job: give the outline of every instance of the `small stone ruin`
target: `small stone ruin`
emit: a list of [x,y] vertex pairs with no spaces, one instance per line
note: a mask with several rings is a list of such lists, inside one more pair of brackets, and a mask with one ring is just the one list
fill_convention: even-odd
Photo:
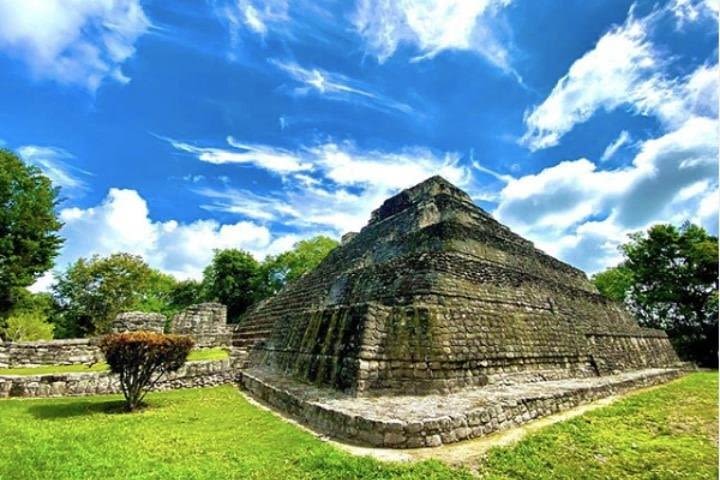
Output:
[[148,331],[161,333],[165,330],[166,317],[159,313],[150,313],[133,311],[118,314],[112,323],[111,330],[113,333],[117,333],[141,331]]
[[227,324],[227,310],[226,306],[218,303],[200,303],[202,304],[192,305],[174,317],[172,321],[171,328],[172,333],[189,335],[192,336],[196,343],[196,347],[200,348],[218,346],[228,346],[231,338],[231,332]]
[[440,177],[434,177],[385,201],[372,215],[369,224],[358,233],[347,237],[319,266],[246,314],[232,340],[239,352],[245,352],[241,382],[254,396],[323,432],[343,438],[384,447],[432,446],[482,435],[609,394],[673,378],[683,369],[664,331],[641,328],[621,306],[601,296],[583,272],[544,253],[475,205],[467,194]]

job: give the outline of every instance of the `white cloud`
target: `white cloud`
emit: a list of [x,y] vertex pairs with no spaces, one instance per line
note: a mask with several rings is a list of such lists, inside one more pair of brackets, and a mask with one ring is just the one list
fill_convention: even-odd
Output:
[[613,142],[607,146],[602,155],[599,161],[603,162],[607,161],[615,155],[620,148],[621,148],[631,140],[631,137],[628,131],[623,130]]
[[305,68],[293,62],[287,62],[271,59],[271,63],[288,74],[293,79],[303,86],[293,89],[293,93],[299,95],[305,95],[313,93],[332,99],[362,105],[380,110],[395,110],[405,113],[413,113],[411,107],[374,91],[360,82],[341,74],[330,72],[316,68]]
[[718,209],[718,124],[715,118],[693,117],[677,128],[657,138],[642,142],[632,164],[626,167],[604,170],[586,159],[563,162],[533,175],[527,175],[511,181],[500,193],[500,202],[494,214],[520,233],[536,241],[540,247],[552,254],[592,272],[615,263],[618,259],[617,246],[624,241],[627,233],[643,229],[655,223],[693,221],[716,233]]
[[135,52],[135,43],[151,26],[138,0],[110,0],[96,1],[74,0],[0,0],[0,50],[25,62],[37,77],[52,79],[62,84],[77,84],[94,92],[107,77],[124,84],[131,80],[122,72],[122,66]]
[[677,128],[694,115],[717,115],[717,88],[718,68],[717,63],[701,66],[685,78],[673,78],[667,74],[668,55],[655,47],[649,37],[658,21],[668,11],[658,10],[643,18],[635,18],[632,9],[626,22],[603,35],[595,46],[572,64],[567,74],[560,79],[546,99],[526,113],[525,120],[527,130],[521,141],[533,151],[557,145],[562,137],[577,125],[586,121],[598,111],[612,111],[625,105],[638,114],[656,116],[667,129]]
[[270,29],[288,22],[289,18],[288,12],[289,8],[287,0],[230,0],[223,3],[217,10],[219,16],[227,25],[232,46],[238,46],[242,31],[248,31],[254,34],[264,37]]
[[279,174],[284,174],[309,170],[311,165],[303,161],[292,152],[279,148],[262,145],[250,144],[238,142],[232,137],[227,137],[227,142],[232,148],[199,147],[183,142],[168,139],[172,146],[181,151],[194,155],[201,161],[214,164],[226,164],[230,163],[251,165]]
[[631,14],[625,24],[614,28],[600,39],[594,48],[573,63],[567,74],[560,79],[546,99],[526,114],[527,132],[521,141],[534,150],[545,148],[558,144],[561,137],[572,129],[575,125],[586,121],[599,109],[610,111],[624,104],[630,104],[642,113],[658,105],[659,95],[668,90],[667,80],[656,74],[664,60],[647,39],[647,32],[654,17],[636,18]]
[[70,165],[68,161],[75,159],[73,155],[63,149],[56,147],[28,145],[17,148],[17,153],[26,161],[40,168],[51,180],[54,186],[58,186],[64,188],[63,193],[71,193],[75,190],[85,190],[88,184],[79,177],[90,175],[89,172],[79,169]]
[[687,23],[692,23],[704,18],[717,22],[718,14],[720,10],[720,0],[674,0],[668,5],[676,19],[678,28],[682,28]]
[[463,187],[470,187],[472,178],[469,170],[459,164],[460,157],[456,154],[437,154],[425,148],[405,148],[395,152],[386,152],[377,150],[361,151],[353,143],[328,143],[303,148],[291,153],[296,157],[296,162],[313,166],[310,173],[289,175],[285,179],[283,191],[265,195],[259,195],[245,190],[229,188],[221,189],[202,188],[195,190],[212,201],[205,208],[230,212],[261,221],[278,222],[301,229],[330,229],[339,234],[347,231],[358,230],[368,221],[371,211],[379,206],[383,200],[400,190],[418,183],[433,175],[438,174]]
[[[564,162],[510,182],[501,193],[496,215],[523,234],[534,240],[550,253],[592,272],[616,263],[620,257],[616,246],[625,241],[627,233],[645,229],[654,223],[669,222],[676,224],[689,220],[703,226],[713,233],[718,232],[718,66],[715,60],[700,66],[686,76],[673,76],[671,66],[676,59],[670,54],[655,47],[650,38],[659,23],[666,20],[670,12],[692,21],[696,9],[713,8],[696,1],[679,0],[642,18],[636,18],[632,9],[625,23],[604,34],[594,48],[575,61],[544,101],[525,115],[527,130],[523,141],[532,151],[558,144],[562,136],[601,110],[608,112],[623,106],[638,114],[658,118],[661,132],[658,136],[634,144],[639,149],[630,165],[608,170],[585,159]],[[624,130],[606,149],[599,161],[605,162],[630,140],[630,134]]]
[[[259,259],[285,250],[304,237],[299,234],[273,235],[267,227],[248,221],[241,221],[231,224],[221,224],[214,220],[198,220],[188,223],[172,220],[161,222],[152,220],[147,203],[137,191],[113,188],[99,205],[85,209],[77,208],[62,209],[59,216],[64,223],[61,234],[66,240],[57,265],[60,269],[80,257],[87,257],[94,254],[107,255],[116,252],[127,252],[140,255],[152,266],[174,275],[178,278],[200,278],[204,268],[211,261],[213,249],[236,248],[247,250]],[[47,287],[51,281],[46,279],[35,288]]]
[[510,4],[510,0],[359,0],[352,20],[358,33],[364,38],[368,51],[383,62],[393,55],[401,44],[410,44],[415,46],[420,54],[417,59],[433,57],[444,50],[471,50],[477,52],[494,65],[507,72],[512,72],[510,57],[507,46],[498,38],[502,32],[502,21],[497,17],[500,10]]

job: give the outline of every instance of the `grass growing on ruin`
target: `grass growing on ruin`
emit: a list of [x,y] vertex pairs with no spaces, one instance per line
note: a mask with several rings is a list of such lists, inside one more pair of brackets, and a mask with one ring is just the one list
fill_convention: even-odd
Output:
[[[469,471],[452,468],[435,461],[411,464],[384,463],[344,453],[245,401],[233,386],[149,394],[149,408],[136,414],[118,414],[122,404],[118,396],[30,400],[0,400],[0,437],[5,440],[0,451],[0,480],[33,478],[76,479],[87,478],[122,479],[214,479],[218,478],[335,479],[369,478],[440,479],[471,478]],[[480,477],[491,479],[634,479],[717,478],[717,373],[695,373],[671,384],[630,396],[614,404],[538,431],[512,447],[492,449],[478,469]]]
[[[52,365],[37,367],[11,368],[0,368],[0,375],[32,375],[93,372],[104,371],[108,370],[108,365],[104,362],[100,362],[90,366],[80,364],[74,365]],[[205,361],[225,359],[229,357],[228,351],[219,347],[191,351],[188,357],[188,361]]]

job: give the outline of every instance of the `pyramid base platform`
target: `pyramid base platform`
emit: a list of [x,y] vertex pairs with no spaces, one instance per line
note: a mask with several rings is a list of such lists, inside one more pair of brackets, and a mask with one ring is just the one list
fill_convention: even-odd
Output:
[[576,407],[608,396],[622,394],[634,389],[659,384],[679,377],[688,371],[688,366],[684,365],[673,368],[636,370],[607,376],[471,388],[451,394],[403,396],[354,397],[337,391],[300,382],[268,370],[257,368],[242,371],[239,378],[241,386],[257,400],[289,416],[319,433],[354,444],[388,448],[410,448],[433,447],[477,437],[517,426],[532,420]]

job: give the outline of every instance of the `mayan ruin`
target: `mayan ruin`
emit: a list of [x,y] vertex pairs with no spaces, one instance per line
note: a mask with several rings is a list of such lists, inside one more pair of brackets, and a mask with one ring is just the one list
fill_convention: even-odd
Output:
[[684,368],[663,331],[639,327],[621,306],[601,296],[583,272],[540,251],[476,206],[467,194],[437,175],[386,200],[373,214],[367,226],[343,242],[318,267],[248,313],[234,333],[235,361],[241,368],[240,383],[257,398],[323,432],[355,442],[388,447],[434,446],[478,436],[604,396],[676,377]]

